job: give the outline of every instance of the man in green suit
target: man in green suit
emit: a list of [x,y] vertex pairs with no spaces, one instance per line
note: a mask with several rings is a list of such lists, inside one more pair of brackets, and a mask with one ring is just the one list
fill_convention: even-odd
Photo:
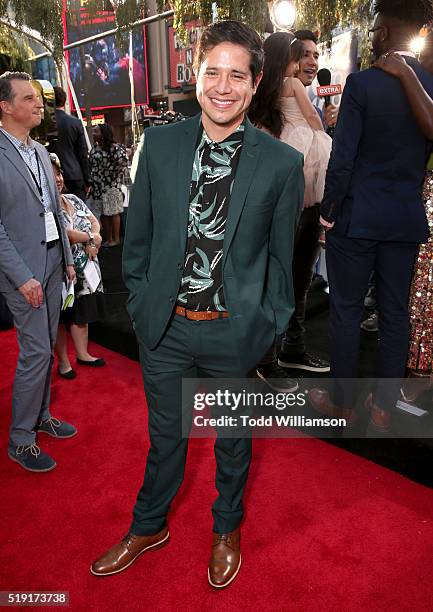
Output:
[[[232,20],[206,27],[199,42],[196,59],[197,97],[203,112],[199,116],[180,123],[148,130],[141,144],[129,210],[123,264],[125,281],[130,291],[128,307],[140,345],[140,355],[149,414],[150,446],[143,485],[139,491],[130,530],[125,538],[92,564],[91,573],[102,577],[123,571],[142,553],[168,541],[167,513],[183,478],[188,440],[182,437],[182,379],[198,377],[245,377],[275,340],[275,335],[284,333],[293,310],[291,266],[294,230],[303,199],[303,157],[295,150],[251,126],[245,114],[262,76],[263,52],[260,36],[248,26]],[[241,565],[239,526],[243,515],[242,498],[251,459],[251,438],[233,439],[217,437],[215,444],[217,498],[213,506],[213,541],[208,573],[209,584],[220,589],[232,583]]]

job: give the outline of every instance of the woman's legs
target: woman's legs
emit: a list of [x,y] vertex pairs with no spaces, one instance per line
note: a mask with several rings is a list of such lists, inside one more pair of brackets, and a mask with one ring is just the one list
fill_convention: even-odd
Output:
[[70,329],[76,352],[78,358],[87,361],[93,361],[98,358],[91,356],[88,352],[88,325],[86,324],[80,325],[76,324],[72,324]]
[[67,349],[67,338],[65,326],[66,325],[60,324],[58,328],[57,338],[56,340],[55,349],[54,349],[58,359],[58,367],[61,374],[64,374],[72,370],[72,367],[68,356]]
[[102,226],[103,230],[104,240],[106,243],[110,244],[113,242],[112,223],[112,216],[102,215],[101,218]]
[[111,233],[112,239],[111,244],[116,245],[120,244],[120,214],[116,214],[111,217],[111,219],[112,235]]
[[103,215],[101,218],[104,236],[104,245],[113,246],[120,244],[120,228],[121,224],[120,219],[120,214],[110,215],[111,216]]

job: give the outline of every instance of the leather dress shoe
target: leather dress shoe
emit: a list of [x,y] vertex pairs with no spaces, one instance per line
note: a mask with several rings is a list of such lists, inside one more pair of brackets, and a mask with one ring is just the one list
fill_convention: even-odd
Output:
[[378,313],[375,312],[372,314],[360,324],[360,328],[365,331],[370,332],[378,332],[379,330],[379,320]]
[[391,416],[389,411],[382,409],[374,403],[372,396],[370,393],[365,402],[366,409],[370,411],[370,423],[373,429],[379,432],[383,432],[385,433],[390,431],[391,420]]
[[312,388],[308,394],[309,400],[314,409],[322,414],[335,418],[344,418],[348,423],[353,424],[357,418],[356,412],[352,409],[348,408],[342,408],[334,404],[329,397],[329,393],[327,390],[316,388]]
[[213,533],[213,539],[211,555],[208,571],[208,580],[211,585],[216,588],[223,588],[229,585],[236,577],[241,567],[240,540],[240,529],[238,528],[231,532],[226,534],[219,534]]
[[169,531],[167,526],[156,534],[140,536],[130,533],[118,544],[115,545],[93,563],[90,568],[91,573],[97,576],[106,576],[118,573],[129,567],[140,555],[146,551],[159,548],[166,544],[169,538]]

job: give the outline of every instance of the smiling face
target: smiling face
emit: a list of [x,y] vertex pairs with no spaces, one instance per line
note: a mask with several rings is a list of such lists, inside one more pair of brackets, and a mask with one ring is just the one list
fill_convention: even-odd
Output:
[[202,122],[208,136],[214,140],[221,141],[232,133],[242,122],[261,78],[261,73],[254,83],[250,67],[251,61],[250,53],[243,46],[227,42],[223,42],[208,51],[199,69],[196,88],[198,101],[202,109]]
[[37,93],[29,81],[18,79],[11,80],[12,94],[10,100],[0,102],[2,113],[2,120],[5,126],[9,126],[14,125],[19,126],[29,132],[33,128],[37,126],[41,123],[44,106]]
[[300,79],[304,86],[310,86],[318,72],[318,67],[319,53],[316,44],[311,40],[302,40],[303,54],[299,62],[299,71],[296,78]]

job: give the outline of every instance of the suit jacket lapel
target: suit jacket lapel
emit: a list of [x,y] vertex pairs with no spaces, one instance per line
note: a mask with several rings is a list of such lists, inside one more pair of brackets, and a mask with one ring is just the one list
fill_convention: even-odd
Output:
[[237,225],[245,203],[246,199],[255,171],[258,162],[259,154],[256,137],[255,130],[249,120],[246,118],[244,140],[233,187],[231,195],[223,245],[224,252],[222,266],[224,267],[228,251],[234,236]]
[[201,119],[201,114],[191,120],[185,122],[184,130],[178,144],[178,174],[177,178],[178,192],[178,204],[179,224],[178,222],[181,250],[182,254],[185,253],[189,212],[189,200],[191,183],[192,169],[198,135]]
[[5,157],[9,160],[16,169],[23,177],[26,181],[38,200],[42,206],[39,193],[29,172],[24,161],[20,155],[16,148],[9,140],[6,136],[0,132],[1,140],[1,145],[4,149],[4,153]]

